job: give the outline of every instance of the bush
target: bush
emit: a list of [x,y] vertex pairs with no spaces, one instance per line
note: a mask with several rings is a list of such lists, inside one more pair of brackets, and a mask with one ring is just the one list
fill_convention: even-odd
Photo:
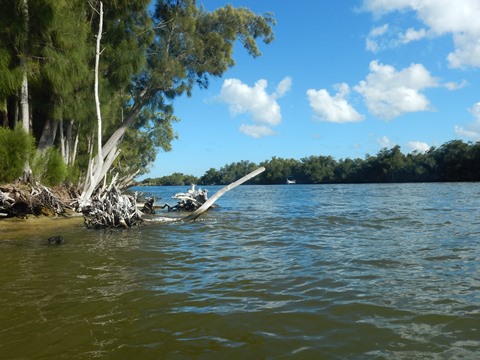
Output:
[[32,135],[28,134],[20,127],[18,127],[14,130],[6,128],[0,127],[0,182],[5,183],[13,182],[14,181],[22,176],[25,165],[35,150],[35,141]]
[[62,156],[59,150],[53,147],[50,147],[42,153],[37,152],[31,166],[34,177],[41,183],[48,186],[58,185],[64,181],[67,175],[67,167],[63,160]]
[[67,166],[67,174],[64,181],[67,185],[78,184],[80,181],[81,173],[80,169],[78,165],[70,165],[72,166]]

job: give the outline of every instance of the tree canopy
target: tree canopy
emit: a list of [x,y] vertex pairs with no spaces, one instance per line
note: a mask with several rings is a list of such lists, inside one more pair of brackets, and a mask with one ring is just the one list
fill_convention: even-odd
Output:
[[[26,129],[33,136],[38,151],[43,152],[52,147],[61,154],[70,171],[69,179],[81,185],[88,177],[87,171],[96,153],[115,159],[108,176],[116,173],[125,178],[147,172],[159,150],[171,151],[171,141],[177,136],[171,124],[178,120],[174,114],[174,99],[182,94],[191,95],[195,87],[208,88],[210,78],[222,76],[227,69],[234,65],[233,46],[240,43],[249,54],[255,57],[260,55],[258,40],[269,44],[273,39],[272,27],[275,23],[271,14],[256,14],[246,8],[238,8],[228,5],[208,12],[194,0],[133,0],[128,1],[102,0],[104,16],[100,16],[100,0],[0,0],[0,123],[0,127],[14,129],[22,120],[22,116],[27,114]],[[101,18],[103,22],[98,77],[98,83],[102,117],[102,151],[96,144],[97,133],[94,97],[94,70],[96,58],[96,40]],[[28,93],[22,91],[27,85]],[[19,106],[26,103],[27,109]]]
[[401,152],[400,146],[395,146],[390,149],[385,148],[380,150],[376,156],[366,155],[365,159],[345,159],[335,160],[330,156],[314,155],[297,160],[273,157],[258,164],[247,161],[234,162],[218,169],[210,168],[204,175],[197,179],[192,176],[182,175],[183,182],[168,182],[169,176],[155,179],[148,178],[140,182],[145,185],[185,185],[191,183],[203,185],[224,185],[230,183],[256,168],[262,166],[266,168],[265,172],[251,180],[249,184],[285,184],[288,176],[295,177],[297,184],[345,183],[378,183],[480,181],[480,142],[474,143],[466,143],[460,140],[452,140],[437,148],[432,147],[427,153],[414,152],[406,155]]

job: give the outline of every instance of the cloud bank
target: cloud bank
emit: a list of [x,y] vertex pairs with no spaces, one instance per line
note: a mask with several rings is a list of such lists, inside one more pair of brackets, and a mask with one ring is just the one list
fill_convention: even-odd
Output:
[[[375,60],[370,63],[368,76],[352,88],[356,93],[361,96],[369,112],[378,118],[389,120],[410,112],[426,111],[431,110],[430,102],[423,93],[425,89],[439,86],[438,80],[434,77],[420,64],[413,64],[406,68],[397,71],[393,66],[382,64]],[[310,88],[307,92],[307,96],[315,117],[324,121],[340,123],[360,121],[365,118],[346,100],[351,89],[347,84],[343,83],[335,86],[337,93],[331,96],[326,89],[315,90]]]
[[426,88],[438,86],[438,81],[420,64],[413,64],[409,67],[398,71],[392,66],[382,64],[377,61],[370,62],[370,72],[364,80],[354,87],[354,90],[363,96],[366,105],[370,113],[380,118],[388,120],[409,112],[414,112],[430,110],[430,104],[427,98],[422,92]]

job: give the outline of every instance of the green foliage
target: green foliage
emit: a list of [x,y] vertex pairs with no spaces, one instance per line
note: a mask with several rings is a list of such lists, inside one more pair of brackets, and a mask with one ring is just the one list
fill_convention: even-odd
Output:
[[173,173],[173,174],[155,179],[149,178],[144,179],[141,183],[144,185],[153,186],[179,186],[195,184],[199,184],[199,179],[192,175],[186,175],[182,173]]
[[[199,179],[199,183],[203,185],[213,185],[218,184],[220,185],[232,183],[240,178],[256,169],[259,166],[254,163],[247,161],[239,161],[241,162],[236,162],[226,165],[219,170],[218,171],[212,168],[210,169]],[[248,182],[250,184],[254,183],[257,180],[253,179]]]
[[28,134],[20,127],[18,127],[14,130],[4,128],[0,127],[0,183],[6,183],[11,182],[17,179],[22,175],[24,167],[27,163],[34,152],[35,146],[34,138]]
[[219,171],[213,168],[210,168],[200,179],[200,184],[207,185],[213,185],[220,184],[221,182],[221,175]]
[[[122,174],[145,173],[159,150],[169,151],[176,135],[171,125],[175,120],[172,103],[175,98],[183,94],[189,95],[195,86],[208,87],[209,78],[222,76],[228,68],[234,65],[233,46],[240,43],[253,57],[261,55],[257,40],[269,44],[273,39],[272,27],[274,20],[270,14],[258,15],[246,8],[236,8],[228,4],[209,13],[194,0],[128,0],[117,1],[104,1],[103,31],[101,47],[99,90],[103,125],[102,136],[105,141],[119,129],[129,128],[120,146],[121,154],[115,163],[115,172]],[[62,127],[64,139],[73,140],[78,134],[80,139],[74,166],[68,170],[67,181],[80,181],[85,177],[91,146],[96,137],[95,105],[92,97],[96,38],[99,25],[98,2],[81,0],[0,0],[0,110],[10,126],[17,121],[18,96],[24,73],[28,78],[32,124],[32,132],[41,151],[54,144],[55,126],[61,122],[73,125]],[[49,151],[52,177],[37,168],[38,177],[54,183],[63,177],[64,171],[56,156]],[[65,152],[71,155],[74,149],[70,148]]]
[[58,185],[64,181],[67,175],[67,167],[64,162],[61,154],[59,150],[53,147],[51,147],[42,152],[37,151],[31,163],[32,173],[36,180],[48,186]]
[[71,166],[67,166],[66,177],[65,175],[64,183],[71,185],[73,184],[77,184],[80,180],[81,173],[80,169],[78,165],[69,165]]
[[261,163],[261,166],[265,166],[266,170],[261,176],[261,182],[269,184],[285,184],[287,176],[292,176],[296,178],[302,175],[300,170],[301,162],[297,160],[293,159],[285,159],[274,157],[272,157],[271,160]]
[[[311,156],[299,160],[274,157],[257,165],[247,161],[236,162],[226,165],[219,169],[210,168],[199,180],[199,184],[206,185],[224,185],[230,183],[252,171],[259,166],[264,166],[267,170],[252,180],[249,184],[285,184],[287,176],[293,176],[299,184],[334,183],[373,183],[455,181],[480,181],[480,142],[474,143],[468,143],[458,140],[454,140],[446,143],[437,149],[432,148],[425,153],[414,152],[405,156],[398,145],[390,149],[383,148],[376,156],[367,155],[364,160],[360,159],[341,159],[337,161],[330,156]],[[148,179],[150,183],[156,183],[156,179]]]

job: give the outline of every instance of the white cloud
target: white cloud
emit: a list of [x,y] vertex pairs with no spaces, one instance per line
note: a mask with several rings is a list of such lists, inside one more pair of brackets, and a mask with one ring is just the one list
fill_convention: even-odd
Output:
[[405,32],[395,31],[387,24],[377,27],[373,28],[368,35],[366,39],[366,49],[372,52],[376,52],[383,49],[396,47],[402,44],[406,44],[411,42],[420,40],[428,36],[428,32],[424,29],[417,30],[412,28],[407,29]]
[[477,34],[464,33],[454,34],[454,41],[456,46],[456,50],[448,55],[448,59],[451,66],[455,68],[461,68],[465,67],[469,65],[475,67],[480,67],[480,30]]
[[408,142],[407,146],[411,152],[425,153],[426,152],[430,149],[430,147],[427,143],[418,141],[412,141]]
[[388,24],[384,24],[384,25],[377,27],[376,27],[370,32],[370,36],[372,37],[376,37],[380,36],[384,34],[388,31],[389,26]]
[[450,82],[445,83],[444,86],[449,90],[454,91],[452,90],[457,90],[465,87],[469,84],[468,83],[464,78],[460,83]]
[[239,129],[241,132],[247,135],[255,138],[259,138],[264,136],[268,136],[275,135],[275,132],[270,127],[263,125],[250,125],[242,124]]
[[428,32],[424,29],[416,30],[412,28],[409,28],[405,33],[401,34],[400,33],[399,39],[401,43],[406,44],[413,41],[417,41],[422,39],[426,37]]
[[367,50],[374,52],[376,52],[379,48],[380,47],[377,41],[377,38],[387,33],[389,27],[388,23],[378,27],[373,28],[370,32],[367,38],[366,42],[366,46]]
[[372,114],[383,119],[391,119],[399,116],[405,113],[430,110],[430,104],[426,96],[420,92],[429,87],[434,87],[438,86],[437,80],[420,64],[413,64],[409,67],[398,71],[392,66],[382,64],[377,61],[370,62],[370,72],[365,80],[361,82],[353,88],[363,96],[367,107]]
[[334,85],[337,92],[334,96],[331,96],[327,90],[323,89],[318,90],[312,89],[307,90],[307,95],[310,105],[314,112],[315,117],[325,121],[338,123],[353,122],[364,120],[364,116],[360,114],[350,105],[346,99],[350,91],[349,86],[345,83]]
[[240,131],[252,137],[260,137],[274,134],[274,131],[269,128],[280,124],[281,120],[281,109],[277,99],[283,96],[290,90],[292,82],[291,78],[285,77],[278,85],[276,91],[272,94],[268,94],[267,89],[267,81],[263,79],[258,80],[252,88],[238,79],[226,79],[223,84],[220,93],[217,97],[218,100],[227,104],[230,112],[233,116],[244,113],[249,114],[254,122],[261,125],[242,125]]
[[394,146],[395,144],[386,136],[381,137],[383,138],[377,139],[377,143],[383,148],[390,148]]
[[455,126],[454,130],[457,136],[461,137],[468,138],[475,141],[480,141],[480,102],[477,102],[470,110],[470,111],[474,118],[474,122],[468,124],[466,128],[458,126]]
[[480,17],[480,1],[475,0],[364,0],[362,8],[367,11],[379,16],[398,11],[414,11],[417,18],[427,26],[428,30],[407,30],[404,34],[404,40],[417,40],[426,36],[441,36],[447,34],[453,35],[455,50],[448,55],[448,59],[451,66],[456,68],[469,66],[480,67],[480,23],[478,20]]
[[292,83],[292,79],[289,77],[285,77],[278,85],[276,91],[274,95],[276,99],[284,96],[291,88]]
[[[473,140],[480,141],[480,133],[479,131],[466,129],[462,127],[458,126],[455,126],[454,129],[456,135],[460,137],[468,138]],[[474,128],[474,124],[470,124],[469,126]]]

